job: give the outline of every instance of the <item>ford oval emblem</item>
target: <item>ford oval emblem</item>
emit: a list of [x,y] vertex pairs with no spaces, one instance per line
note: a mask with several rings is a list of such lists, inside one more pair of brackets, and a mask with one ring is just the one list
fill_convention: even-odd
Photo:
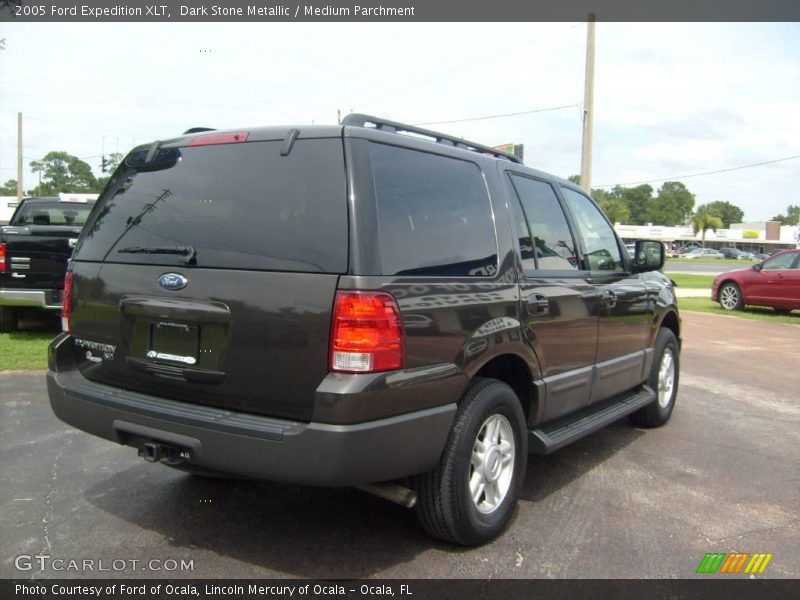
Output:
[[161,287],[167,290],[180,290],[186,287],[188,280],[185,276],[175,273],[165,273],[159,277],[158,282]]

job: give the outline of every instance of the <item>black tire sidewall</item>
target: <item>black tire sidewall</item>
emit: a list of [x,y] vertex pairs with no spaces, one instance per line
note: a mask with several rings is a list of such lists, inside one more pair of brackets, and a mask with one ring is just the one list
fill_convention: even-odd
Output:
[[[674,408],[678,392],[680,369],[680,357],[677,339],[672,331],[663,327],[659,332],[655,346],[654,360],[650,376],[648,383],[656,393],[656,398],[652,406],[656,417],[661,423],[665,423],[669,419]],[[674,367],[674,379],[672,392],[670,400],[667,406],[663,407],[658,403],[658,379],[662,358],[667,347],[672,351]]]
[[[455,479],[454,484],[457,494],[458,511],[467,521],[469,529],[466,533],[473,543],[480,543],[491,540],[503,530],[512,515],[523,479],[527,461],[527,433],[524,414],[515,393],[511,388],[500,382],[493,382],[477,393],[460,417],[465,420],[457,442],[459,446],[451,472]],[[478,434],[484,422],[493,414],[500,414],[508,420],[514,433],[515,445],[515,462],[511,485],[504,499],[498,508],[490,514],[481,513],[474,504],[471,498],[469,484],[469,473],[471,453]]]

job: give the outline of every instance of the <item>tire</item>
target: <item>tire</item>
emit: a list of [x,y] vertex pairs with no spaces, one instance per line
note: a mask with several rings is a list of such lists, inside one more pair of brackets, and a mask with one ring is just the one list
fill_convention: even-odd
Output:
[[0,333],[8,333],[17,331],[19,326],[19,310],[15,307],[8,307],[4,306],[0,308]]
[[727,283],[723,284],[719,291],[719,305],[725,310],[740,310],[743,308],[744,304],[741,290],[737,284],[728,281]]
[[671,330],[662,327],[657,336],[654,351],[654,360],[647,383],[656,393],[656,399],[648,405],[631,414],[629,418],[632,423],[637,426],[650,428],[662,426],[668,422],[674,409],[679,382],[680,360],[678,343],[674,334]]
[[[424,529],[436,539],[466,546],[475,546],[491,541],[503,531],[514,511],[527,464],[527,432],[524,413],[515,392],[506,384],[493,379],[477,378],[466,391],[461,401],[446,445],[439,463],[432,471],[415,477],[412,482],[418,496],[416,514]],[[496,442],[487,450],[483,441],[490,434]],[[472,489],[476,491],[474,501]]]

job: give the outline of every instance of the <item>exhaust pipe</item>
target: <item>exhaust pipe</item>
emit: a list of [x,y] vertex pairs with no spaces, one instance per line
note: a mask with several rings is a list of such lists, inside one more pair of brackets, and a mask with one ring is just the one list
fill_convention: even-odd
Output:
[[417,501],[417,495],[415,491],[409,488],[393,482],[382,482],[378,483],[369,483],[356,486],[356,489],[369,493],[408,508],[413,508]]

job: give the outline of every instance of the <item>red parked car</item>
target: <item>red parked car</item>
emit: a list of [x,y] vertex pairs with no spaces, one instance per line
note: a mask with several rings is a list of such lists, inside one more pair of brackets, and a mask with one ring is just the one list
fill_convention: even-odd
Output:
[[800,250],[788,250],[776,254],[750,268],[729,271],[716,276],[712,286],[712,299],[719,302],[722,308],[729,310],[741,310],[745,304],[773,307],[776,311],[787,313],[794,309],[800,309]]

